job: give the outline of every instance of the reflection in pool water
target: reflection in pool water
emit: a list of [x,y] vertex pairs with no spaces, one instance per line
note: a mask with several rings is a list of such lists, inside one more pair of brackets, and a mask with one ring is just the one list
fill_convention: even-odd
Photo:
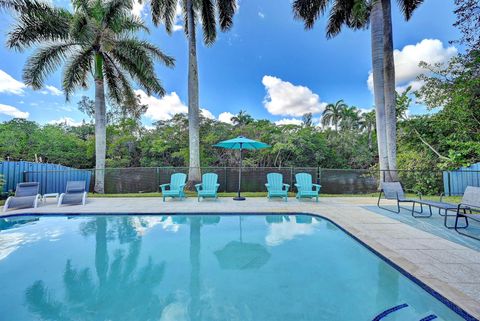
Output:
[[13,218],[0,230],[0,253],[4,253],[0,265],[0,297],[0,315],[7,316],[7,320],[160,320],[164,321],[211,320],[370,320],[379,313],[393,306],[407,302],[409,306],[390,315],[388,320],[418,320],[430,314],[438,315],[438,320],[462,320],[456,314],[327,221],[307,215],[237,216],[139,216],[124,216],[43,217],[15,223]]

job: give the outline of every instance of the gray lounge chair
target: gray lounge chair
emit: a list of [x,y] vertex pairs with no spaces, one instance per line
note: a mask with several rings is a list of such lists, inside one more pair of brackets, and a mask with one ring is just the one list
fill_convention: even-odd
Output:
[[[464,235],[477,240],[480,240],[480,237],[476,237],[460,231],[461,228],[463,230],[469,226],[468,218],[477,222],[480,222],[480,187],[467,186],[463,196],[460,204],[458,204],[457,209],[455,223],[454,227],[456,231],[460,234]],[[459,218],[464,218],[466,223],[464,227],[458,227]],[[474,211],[478,214],[473,214]],[[467,211],[469,212],[467,215]]]
[[[396,213],[400,213],[400,209],[403,208],[409,210],[411,210],[400,206],[401,203],[412,203],[412,212],[414,212],[415,202],[418,201],[417,199],[410,199],[405,197],[404,191],[400,182],[381,182],[381,188],[378,199],[377,204],[378,207],[391,212]],[[397,200],[397,210],[395,211],[385,207],[380,206],[380,202],[382,198],[382,194],[384,195],[385,199],[390,200]],[[423,213],[423,208],[421,205],[421,211],[415,213]],[[421,194],[419,194],[419,200],[422,198]]]
[[77,205],[81,204],[85,206],[87,194],[86,189],[86,181],[68,181],[66,187],[66,192],[61,194],[58,203],[58,207],[65,204],[72,205]]
[[40,198],[39,189],[39,182],[29,182],[27,183],[18,183],[15,192],[15,196],[10,196],[5,202],[3,210],[4,212],[11,208],[19,209],[22,208],[32,208],[30,207],[36,208],[38,204]]

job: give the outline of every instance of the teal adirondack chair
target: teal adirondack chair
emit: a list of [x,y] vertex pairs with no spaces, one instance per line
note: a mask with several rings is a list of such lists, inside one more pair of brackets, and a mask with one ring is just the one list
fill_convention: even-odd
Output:
[[315,184],[312,183],[312,177],[310,174],[306,173],[299,173],[295,175],[296,180],[296,184],[295,185],[297,189],[297,193],[296,197],[297,199],[304,198],[316,198],[316,202],[318,202],[318,199],[320,191],[321,185]]
[[218,197],[217,192],[220,185],[219,183],[218,185],[218,175],[214,173],[207,173],[202,175],[202,183],[194,185],[197,191],[198,199],[199,202],[201,198],[205,198],[209,197],[217,199]]
[[176,173],[171,175],[171,179],[169,184],[164,184],[160,185],[161,191],[162,191],[163,201],[164,203],[166,197],[170,197],[174,198],[177,197],[181,199],[185,197],[184,189],[186,182],[187,175],[183,173]]
[[268,195],[267,194],[268,199],[272,198],[273,197],[279,197],[284,198],[285,202],[287,202],[288,196],[288,192],[290,185],[288,184],[284,184],[283,181],[283,175],[279,173],[271,173],[267,174],[267,182],[265,185],[267,189]]

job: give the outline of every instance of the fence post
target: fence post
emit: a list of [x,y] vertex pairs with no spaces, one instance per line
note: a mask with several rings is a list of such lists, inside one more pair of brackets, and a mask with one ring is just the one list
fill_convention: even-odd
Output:
[[290,185],[293,186],[293,167],[290,167]]
[[224,169],[224,192],[227,192],[227,166],[225,166]]
[[448,192],[448,196],[449,196],[453,195],[451,193],[451,182],[450,171],[448,171],[447,174],[447,180]]

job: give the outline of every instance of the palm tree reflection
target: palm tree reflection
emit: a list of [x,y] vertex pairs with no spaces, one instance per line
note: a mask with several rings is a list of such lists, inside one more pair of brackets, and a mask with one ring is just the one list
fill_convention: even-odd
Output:
[[[76,269],[70,259],[66,263],[63,279],[65,294],[63,299],[56,298],[59,294],[49,290],[42,280],[38,280],[26,290],[26,302],[29,310],[44,320],[143,320],[158,319],[164,306],[169,303],[165,300],[161,300],[155,292],[155,289],[162,280],[165,269],[165,263],[156,264],[150,257],[144,267],[138,268],[138,260],[141,248],[141,237],[136,236],[128,217],[124,217],[117,221],[108,219],[104,217],[99,217],[94,220],[94,224],[89,223],[87,227],[83,232],[87,234],[94,231],[96,243],[95,248],[95,267],[97,280],[94,280],[93,274],[90,268]],[[128,251],[119,250],[115,251],[110,263],[108,248],[108,237],[107,226],[110,222],[115,227],[120,243],[128,243]]]

